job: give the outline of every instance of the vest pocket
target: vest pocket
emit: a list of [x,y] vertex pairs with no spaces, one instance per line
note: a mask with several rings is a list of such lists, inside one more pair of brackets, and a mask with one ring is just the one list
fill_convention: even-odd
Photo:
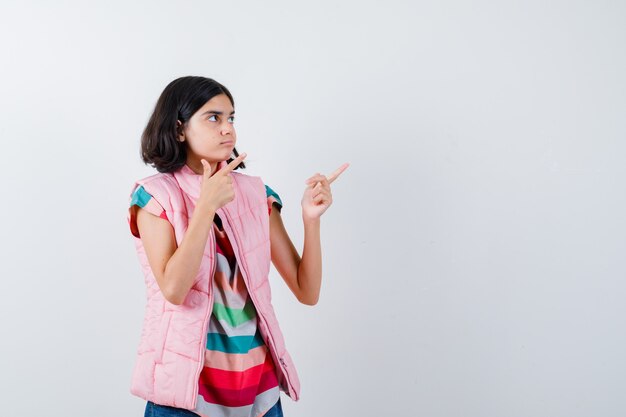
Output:
[[165,344],[169,330],[172,313],[168,311],[164,311],[163,314],[161,324],[159,330],[159,338],[158,343],[155,347],[155,354],[154,358],[156,363],[162,363],[162,359],[164,351]]
[[299,400],[299,393],[300,385],[299,378],[292,359],[289,353],[285,350],[283,355],[279,359],[280,364],[282,367],[288,381],[290,388],[289,396],[295,400]]
[[265,342],[272,357],[277,373],[279,383],[283,389],[289,396],[295,400],[299,398],[298,389],[299,391],[299,380],[292,360],[286,349],[277,324],[275,324],[276,330],[275,335],[270,331],[266,323],[267,318],[263,317],[258,321],[261,334]]

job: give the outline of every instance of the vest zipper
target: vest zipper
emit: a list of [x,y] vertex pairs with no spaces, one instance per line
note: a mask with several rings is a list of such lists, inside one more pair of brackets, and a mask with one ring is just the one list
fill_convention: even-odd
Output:
[[[213,228],[213,224],[211,224],[210,232],[210,237],[213,244],[209,249],[209,253],[213,254],[213,260],[209,276],[209,284],[207,290],[209,297],[207,312],[204,319],[203,326],[202,342],[200,346],[200,350],[199,354],[200,358],[200,363],[195,373],[194,384],[195,388],[191,406],[194,410],[197,406],[197,399],[199,392],[199,377],[204,365],[207,333],[208,329],[207,326],[209,318],[212,312],[213,302],[213,277],[216,267],[217,260],[216,241],[216,237]],[[176,175],[172,175],[181,191],[182,194],[189,196],[179,181]],[[188,210],[186,200],[183,196],[183,201],[187,210]]]
[[[249,281],[245,268],[240,260],[242,257],[239,252],[241,247],[237,235],[234,233],[230,233],[234,238],[236,244],[235,250],[235,254],[240,256],[237,260],[239,268],[246,283],[246,285],[256,311],[257,311],[257,317],[261,319],[267,331],[267,335],[270,342],[269,348],[274,350],[274,354],[278,358],[281,365],[284,369],[280,371],[284,375],[288,385],[288,389],[295,395],[295,390],[291,382],[287,369],[287,367],[282,357],[279,357],[274,340],[266,320],[262,313],[258,310],[256,296],[250,288]],[[230,222],[230,218],[228,212],[223,208],[224,210],[226,222],[228,229],[232,232],[232,228]],[[228,232],[226,227],[223,228],[225,232],[231,241],[232,246],[232,239]]]
[[199,377],[204,365],[204,361],[206,346],[207,330],[207,323],[212,312],[213,302],[213,278],[216,265],[217,256],[216,249],[216,239],[213,228],[211,224],[210,234],[210,238],[213,244],[208,252],[213,253],[213,260],[209,275],[209,283],[208,288],[209,300],[207,312],[204,319],[203,326],[202,342],[200,346],[200,356],[201,358],[199,366],[195,374],[194,382],[195,384],[194,395],[192,399],[192,409],[195,409],[197,405],[197,399],[199,391]]

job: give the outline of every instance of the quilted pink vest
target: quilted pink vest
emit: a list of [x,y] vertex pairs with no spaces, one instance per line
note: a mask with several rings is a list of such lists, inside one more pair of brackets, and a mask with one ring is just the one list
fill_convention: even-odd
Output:
[[[203,367],[208,323],[213,304],[212,281],[216,265],[216,240],[212,228],[199,269],[192,287],[181,305],[175,305],[167,301],[162,294],[151,269],[140,238],[133,237],[145,279],[147,300],[143,326],[132,376],[130,393],[158,404],[188,409],[195,409],[198,391],[198,378]],[[259,330],[274,360],[281,389],[296,402],[299,398],[300,384],[294,364],[288,352],[271,303],[271,291],[268,279],[271,257],[270,252],[269,219],[265,186],[260,178],[232,171],[235,199],[216,211],[235,253],[237,261],[257,312]],[[135,182],[130,194],[139,184],[160,203],[174,229],[177,245],[182,241],[199,195],[202,176],[194,172],[185,164],[181,169],[173,173],[158,173]],[[218,169],[227,164],[223,160]]]

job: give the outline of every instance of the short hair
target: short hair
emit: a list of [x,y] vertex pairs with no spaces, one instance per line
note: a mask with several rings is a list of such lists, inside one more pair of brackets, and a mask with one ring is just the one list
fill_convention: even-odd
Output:
[[[220,94],[226,94],[234,108],[234,99],[227,88],[213,79],[199,76],[186,76],[175,79],[166,86],[159,98],[141,137],[141,157],[144,163],[151,165],[161,173],[177,171],[185,165],[187,157],[186,143],[177,140],[183,126],[177,126],[177,119],[184,125],[207,101]],[[234,169],[245,168],[245,164],[242,162]],[[240,154],[234,147],[233,152],[236,158]],[[230,163],[234,158],[229,158],[227,162]]]

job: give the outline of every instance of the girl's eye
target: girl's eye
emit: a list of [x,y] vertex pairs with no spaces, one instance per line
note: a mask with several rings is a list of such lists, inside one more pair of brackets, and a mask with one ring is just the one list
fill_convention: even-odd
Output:
[[[211,115],[208,119],[208,120],[213,121],[218,121],[215,119],[212,120],[212,118],[216,118],[218,116],[216,115]],[[233,116],[229,117],[229,118],[231,122],[231,123],[235,123],[234,122],[235,117]]]

